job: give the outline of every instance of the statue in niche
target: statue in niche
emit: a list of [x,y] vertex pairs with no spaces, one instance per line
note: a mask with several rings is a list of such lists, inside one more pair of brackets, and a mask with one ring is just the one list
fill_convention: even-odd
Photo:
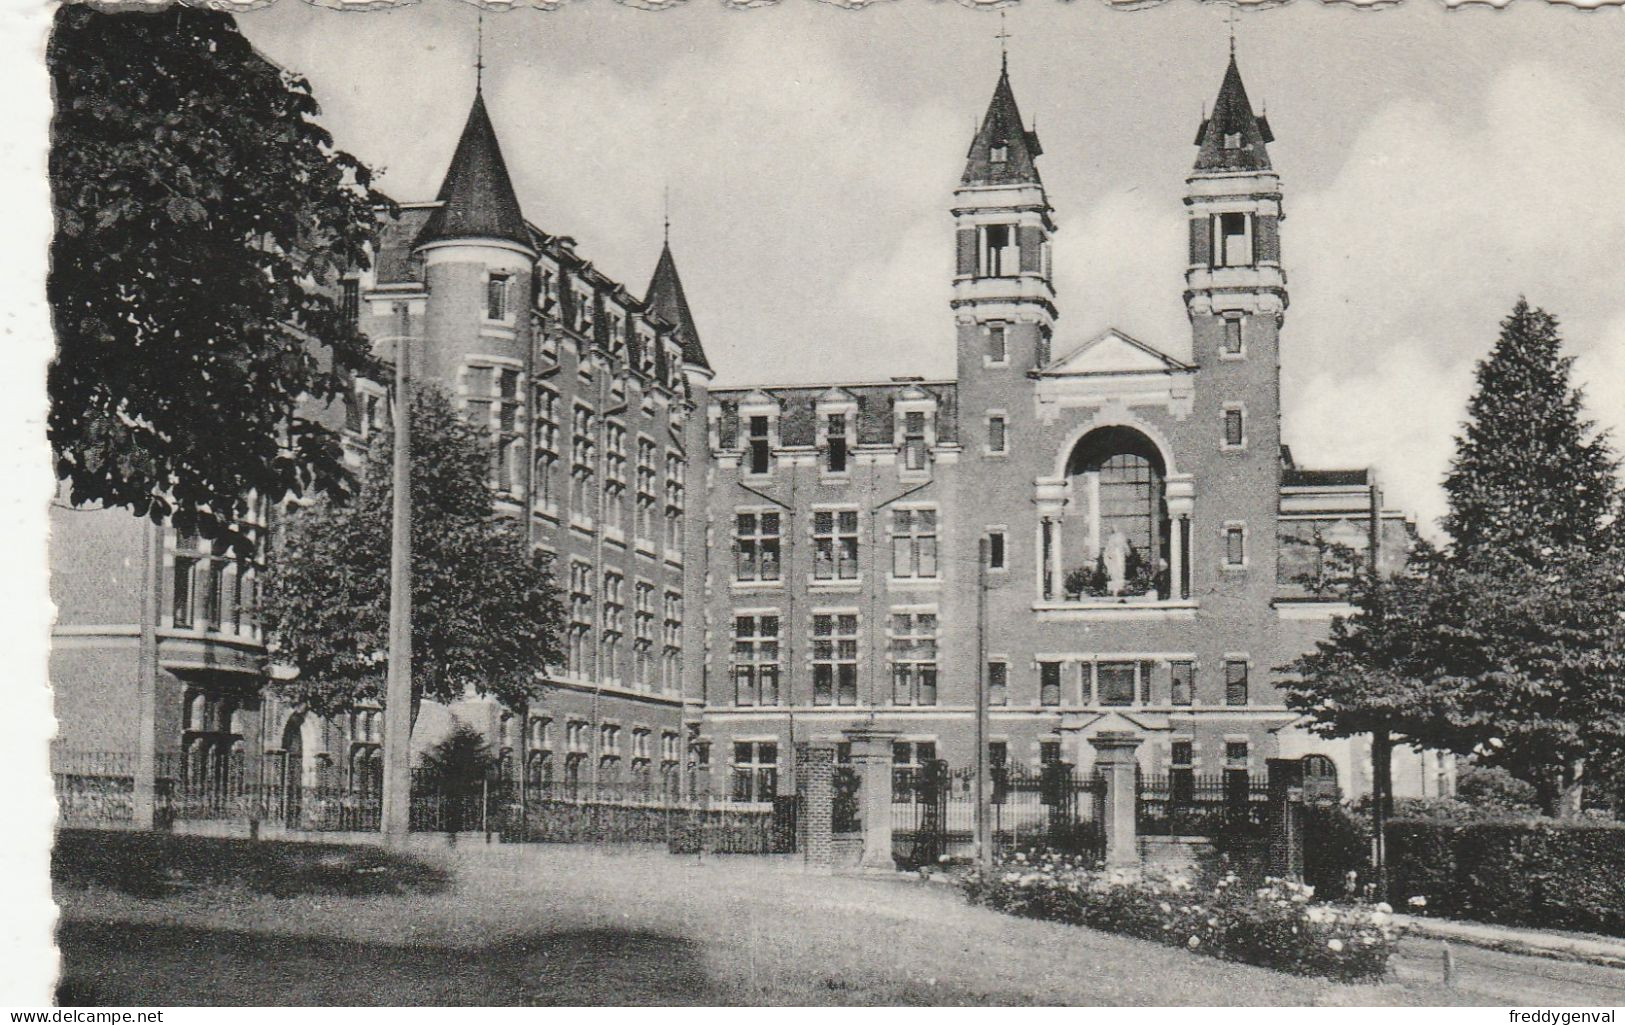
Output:
[[1101,557],[1104,563],[1108,579],[1109,593],[1114,596],[1121,595],[1127,582],[1128,561],[1131,548],[1127,539],[1118,530],[1113,529],[1103,545]]

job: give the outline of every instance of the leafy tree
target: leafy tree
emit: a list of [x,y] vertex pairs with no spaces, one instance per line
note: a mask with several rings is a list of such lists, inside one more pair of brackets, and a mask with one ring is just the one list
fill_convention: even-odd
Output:
[[1585,416],[1583,391],[1569,384],[1573,357],[1563,355],[1556,317],[1521,300],[1501,326],[1500,339],[1476,370],[1476,387],[1444,486],[1449,504],[1443,524],[1457,559],[1470,562],[1482,559],[1502,565],[1510,558],[1541,565],[1546,549],[1596,544],[1620,509],[1621,487],[1608,437]]
[[478,729],[459,719],[454,719],[451,731],[424,754],[421,766],[430,772],[443,792],[450,796],[478,793],[482,782],[487,779],[495,764],[488,742]]
[[1478,808],[1495,811],[1510,812],[1528,811],[1533,808],[1536,797],[1534,788],[1528,783],[1513,776],[1505,770],[1469,762],[1458,767],[1456,781],[1456,796],[1460,801]]
[[235,525],[253,497],[341,491],[349,482],[336,434],[296,412],[302,395],[330,401],[370,362],[368,346],[341,310],[332,284],[343,269],[366,266],[377,206],[390,204],[370,186],[371,175],[314,121],[319,109],[306,80],[278,69],[255,52],[227,13],[179,5],[158,12],[102,13],[81,3],[59,7],[47,54],[56,100],[49,165],[56,224],[47,289],[59,348],[48,372],[49,431],[58,477],[69,482],[73,502],[106,504],[246,545]]
[[[546,555],[532,550],[520,525],[496,516],[488,479],[491,449],[486,431],[465,421],[442,390],[427,386],[417,389],[412,404],[413,690],[412,722],[424,698],[446,704],[471,692],[494,698],[509,708],[523,708],[538,692],[537,674],[562,661],[559,639],[564,617]],[[358,492],[350,502],[324,498],[289,515],[269,561],[262,612],[272,659],[295,666],[298,676],[277,684],[294,703],[319,715],[345,714],[361,702],[381,700],[386,690],[392,499],[392,439],[387,436],[369,452]]]

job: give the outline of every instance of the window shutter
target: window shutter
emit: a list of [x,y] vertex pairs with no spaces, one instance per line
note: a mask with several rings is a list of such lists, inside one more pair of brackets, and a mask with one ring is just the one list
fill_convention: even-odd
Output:
[[974,275],[976,271],[976,232],[974,228],[958,230],[957,235],[957,274],[963,276]]
[[1211,232],[1212,225],[1208,217],[1198,217],[1190,219],[1190,264],[1199,265],[1209,262],[1212,251]]
[[1042,229],[1035,226],[1020,226],[1019,231],[1020,253],[1020,268],[1022,272],[1041,272],[1041,245],[1043,237]]

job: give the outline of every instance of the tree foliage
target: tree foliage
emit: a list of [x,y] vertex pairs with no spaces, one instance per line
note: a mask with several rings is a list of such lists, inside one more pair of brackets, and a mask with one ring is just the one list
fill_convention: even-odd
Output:
[[48,293],[59,348],[49,370],[49,433],[59,478],[70,482],[72,501],[127,507],[137,514],[245,544],[235,527],[253,497],[340,491],[349,483],[336,434],[296,412],[302,396],[329,401],[370,365],[369,351],[332,294],[337,273],[367,265],[377,206],[389,202],[370,186],[371,175],[315,122],[318,106],[305,79],[285,73],[256,53],[226,13],[179,5],[158,12],[102,13],[80,3],[60,6],[47,54],[56,102],[49,165],[55,215]]
[[[447,704],[474,692],[518,709],[538,694],[537,674],[562,661],[559,639],[564,617],[546,555],[532,550],[520,524],[495,516],[489,477],[490,442],[484,430],[468,423],[439,388],[418,388],[412,406],[413,719],[423,698]],[[325,498],[290,514],[269,561],[262,613],[272,658],[296,667],[298,675],[277,685],[296,705],[321,715],[339,714],[384,696],[387,660],[392,503],[393,440],[386,437],[369,452],[358,492],[349,502]]]

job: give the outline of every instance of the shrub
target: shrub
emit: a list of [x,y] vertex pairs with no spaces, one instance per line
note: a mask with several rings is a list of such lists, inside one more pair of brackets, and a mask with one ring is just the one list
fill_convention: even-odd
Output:
[[1139,869],[1105,871],[1080,859],[1050,853],[1029,857],[1019,852],[992,869],[972,871],[961,879],[968,900],[1010,914],[1075,924],[1182,947],[1208,956],[1348,982],[1382,977],[1397,940],[1388,905],[1312,905],[1313,888],[1273,878],[1257,889],[1243,886],[1232,872],[1200,887],[1184,875]]
[[1431,912],[1488,922],[1593,931],[1625,936],[1625,877],[1617,866],[1625,845],[1625,824],[1543,819],[1458,822],[1408,819],[1391,821],[1388,832],[1391,891],[1397,899],[1424,897]]
[[1537,806],[1537,796],[1534,786],[1515,777],[1502,768],[1479,766],[1466,762],[1458,770],[1455,791],[1458,799],[1463,803],[1481,808],[1502,811],[1533,811]]
[[1323,895],[1341,894],[1345,892],[1348,873],[1355,872],[1360,879],[1368,875],[1372,832],[1370,816],[1360,815],[1342,805],[1311,805],[1303,807],[1301,823],[1304,843],[1303,880]]

